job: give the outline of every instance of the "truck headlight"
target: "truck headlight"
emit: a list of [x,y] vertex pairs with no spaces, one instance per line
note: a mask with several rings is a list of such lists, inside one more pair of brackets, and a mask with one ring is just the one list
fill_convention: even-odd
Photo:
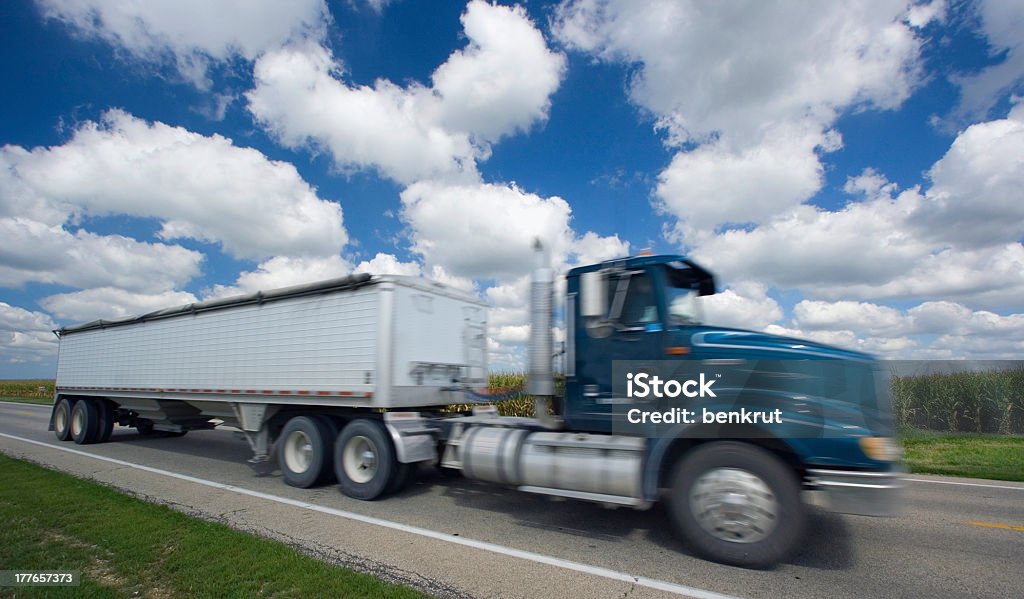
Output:
[[900,460],[903,454],[903,450],[901,446],[895,439],[887,437],[864,437],[859,439],[859,443],[862,450],[865,455],[873,460],[891,462]]

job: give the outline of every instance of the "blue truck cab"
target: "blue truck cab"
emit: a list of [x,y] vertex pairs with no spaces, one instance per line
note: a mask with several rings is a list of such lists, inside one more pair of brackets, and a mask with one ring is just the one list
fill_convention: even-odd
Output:
[[[642,494],[647,501],[666,500],[678,531],[701,553],[716,560],[750,566],[775,562],[799,539],[807,502],[838,512],[865,515],[893,515],[902,478],[901,449],[895,441],[887,369],[869,355],[807,341],[744,330],[711,326],[703,322],[700,298],[716,293],[713,275],[694,262],[677,255],[650,255],[619,259],[572,269],[567,275],[566,322],[566,387],[561,411],[566,430],[602,435],[630,433],[624,427],[627,410],[666,413],[677,408],[689,408],[692,422],[673,421],[631,431],[646,438]],[[715,384],[713,397],[665,397],[638,402],[623,392],[624,369],[646,367],[701,376],[705,385]],[[707,422],[701,418],[702,411],[775,413],[779,423]]]

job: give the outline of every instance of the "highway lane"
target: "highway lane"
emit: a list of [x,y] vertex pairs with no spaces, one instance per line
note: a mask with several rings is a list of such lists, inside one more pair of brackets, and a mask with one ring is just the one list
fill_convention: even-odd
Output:
[[[88,446],[61,443],[45,428],[50,408],[0,403],[0,433],[81,451],[392,522],[651,579],[741,597],[924,597],[1014,597],[1022,594],[1020,573],[1024,568],[1024,531],[1012,527],[1024,527],[1024,485],[917,476],[911,477],[925,482],[908,482],[905,515],[892,519],[840,516],[816,511],[812,513],[807,542],[789,562],[767,571],[751,571],[707,562],[688,555],[686,547],[672,537],[660,505],[645,512],[623,509],[613,510],[584,502],[551,499],[457,478],[443,478],[430,469],[421,469],[417,482],[401,494],[376,502],[360,502],[344,497],[333,486],[309,490],[287,488],[276,475],[258,477],[244,464],[250,453],[247,444],[230,431],[194,431],[182,438],[141,438],[132,429],[117,429],[110,443]],[[79,460],[79,464],[58,467],[96,478],[99,471],[115,484],[126,473]],[[433,579],[425,588],[452,588],[472,595],[480,589],[467,581],[461,573],[451,581]],[[490,582],[491,594],[530,596],[527,587]],[[26,443],[0,437],[0,449],[13,455],[31,453]],[[179,497],[174,500],[179,508],[203,514],[204,510]],[[380,551],[382,563],[396,547],[385,544],[364,551]],[[428,558],[436,560],[448,549],[431,545]],[[160,498],[161,488],[132,490]],[[497,576],[492,567],[479,576]]]

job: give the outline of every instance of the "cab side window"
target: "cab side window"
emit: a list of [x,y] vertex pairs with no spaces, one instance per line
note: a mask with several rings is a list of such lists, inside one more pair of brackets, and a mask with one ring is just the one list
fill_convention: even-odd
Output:
[[622,308],[620,321],[626,326],[635,326],[658,322],[659,318],[654,287],[647,274],[638,274],[630,277]]

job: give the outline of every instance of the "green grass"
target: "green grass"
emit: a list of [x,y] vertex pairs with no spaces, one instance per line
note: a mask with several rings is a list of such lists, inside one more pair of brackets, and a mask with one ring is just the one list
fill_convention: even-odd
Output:
[[53,405],[53,397],[45,398],[36,398],[14,397],[10,397],[0,396],[0,401],[7,402],[22,403],[40,405]]
[[902,428],[900,432],[901,441],[905,449],[905,462],[911,472],[975,478],[1024,482],[1024,437],[1019,437],[965,433],[943,433],[916,429]]
[[79,597],[258,597],[303,597],[308,596],[406,598],[423,596],[409,588],[382,582],[368,575],[335,567],[298,552],[284,544],[236,531],[224,525],[194,519],[171,509],[137,500],[107,487],[0,455],[0,558],[1,570],[76,570],[82,573],[81,587],[40,587],[0,588],[0,597],[74,596]]

